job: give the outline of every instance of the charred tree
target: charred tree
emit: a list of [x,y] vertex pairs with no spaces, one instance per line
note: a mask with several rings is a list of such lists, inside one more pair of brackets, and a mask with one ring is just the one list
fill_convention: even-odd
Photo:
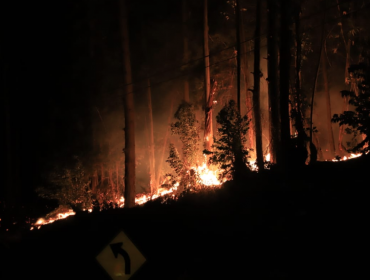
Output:
[[[340,26],[341,34],[345,48],[346,52],[345,74],[344,81],[346,85],[350,85],[350,83],[352,87],[351,78],[349,74],[349,70],[351,57],[351,49],[352,41],[350,35],[347,40],[346,42],[346,40],[343,29],[343,23],[344,22],[340,21]],[[342,144],[345,127],[344,125],[343,125],[339,127],[338,147],[339,151],[343,151],[344,148]],[[347,96],[343,96],[342,114],[344,111],[348,111],[349,104],[348,103],[348,98]],[[342,14],[339,3],[339,0],[337,0],[337,6],[340,19],[342,15]],[[350,6],[353,11],[353,1],[351,1]],[[352,21],[353,19],[353,13],[351,13],[350,17]]]
[[209,37],[208,30],[209,30],[208,25],[208,0],[204,0],[204,48],[205,70],[205,80],[204,84],[205,92],[205,130],[204,135],[205,149],[210,151],[213,143],[213,133],[212,114],[212,110],[208,108],[208,102],[210,98],[211,85],[210,74],[210,67],[209,52],[208,35]]
[[[188,44],[189,46],[188,37],[188,30],[187,26],[188,22],[188,12],[186,0],[182,0],[182,13],[183,33],[183,49],[184,47],[183,62],[184,64],[188,62],[189,60],[189,51]],[[184,99],[186,102],[190,102],[189,85],[188,77],[186,76],[185,75],[184,82]]]
[[125,192],[124,196],[125,200],[125,208],[130,208],[135,206],[135,120],[134,101],[132,80],[130,56],[129,42],[128,23],[126,0],[119,0],[120,22],[121,39],[123,55],[124,77],[125,86],[124,87],[124,102],[125,124],[125,146],[124,150],[125,154]]
[[289,93],[290,71],[290,47],[291,33],[289,28],[290,18],[290,0],[280,0],[281,12],[281,23],[280,38],[281,42],[280,45],[280,63],[279,67],[280,75],[280,139],[280,148],[277,152],[277,162],[281,163],[281,167],[285,170],[288,164],[287,157],[290,152],[290,132],[289,119],[290,121],[289,112]]
[[302,109],[301,100],[301,74],[302,52],[302,46],[300,28],[300,22],[301,8],[299,0],[298,5],[295,10],[295,41],[296,45],[295,68],[295,123],[295,127],[298,133],[297,138],[298,149],[305,149],[306,145],[305,146],[307,136],[304,130],[303,123],[303,117],[301,109]]
[[240,17],[240,11],[241,13],[240,5],[240,1],[236,0],[235,12],[236,18],[236,36],[237,42],[236,46],[237,56],[237,109],[240,115],[241,109],[240,97],[241,91],[240,93],[241,79],[241,56],[240,37],[240,24],[241,26]]
[[[157,175],[158,180],[160,179],[162,170],[162,163],[164,162],[164,158],[167,145],[168,138],[169,136],[170,126],[168,126],[167,130],[165,135],[163,148],[160,163],[159,161],[159,166],[157,172],[158,172]],[[173,107],[174,99],[172,99],[171,102],[170,113],[168,119],[167,124],[170,124],[172,116],[173,111]]]
[[246,113],[249,120],[248,138],[249,144],[249,148],[254,150],[255,149],[254,140],[254,135],[253,114],[252,93],[249,89],[249,81],[248,76],[249,72],[248,61],[248,51],[244,28],[243,20],[242,11],[243,10],[239,9],[240,15],[240,33],[241,47],[240,47],[242,54],[241,52],[241,57],[242,65],[241,63],[242,71],[243,75],[244,73],[244,84],[246,100],[246,109],[247,113]]
[[256,24],[254,44],[254,79],[253,100],[254,118],[255,122],[256,146],[256,160],[259,172],[262,172],[264,168],[264,164],[262,142],[262,128],[260,106],[260,80],[261,76],[260,65],[260,8],[261,4],[259,0],[256,0]]
[[156,171],[155,160],[155,156],[154,135],[154,126],[153,122],[152,103],[150,82],[150,81],[148,78],[148,87],[147,91],[148,97],[148,104],[149,124],[149,135],[150,143],[149,147],[150,151],[150,156],[151,160],[149,161],[150,163],[150,180],[151,192],[152,194],[156,192],[156,189],[158,185],[157,182],[156,174],[155,169]]
[[276,1],[272,0],[267,0],[268,10],[268,75],[268,88],[269,112],[270,134],[270,150],[270,161],[277,164],[277,156],[276,156],[279,145],[279,114],[278,91],[278,51],[277,34],[277,30]]

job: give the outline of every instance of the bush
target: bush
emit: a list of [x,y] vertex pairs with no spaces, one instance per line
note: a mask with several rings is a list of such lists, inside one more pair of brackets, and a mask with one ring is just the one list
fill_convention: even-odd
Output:
[[346,111],[339,116],[335,114],[332,119],[332,122],[339,122],[339,126],[346,125],[350,126],[346,130],[347,133],[354,133],[354,138],[359,134],[363,136],[362,141],[349,150],[351,152],[365,152],[369,151],[370,131],[370,69],[368,65],[364,64],[360,64],[358,65],[354,65],[349,68],[349,71],[357,83],[358,91],[357,95],[354,91],[349,91],[347,90],[341,91],[343,97],[348,95],[349,99],[349,104],[355,106],[355,111]]

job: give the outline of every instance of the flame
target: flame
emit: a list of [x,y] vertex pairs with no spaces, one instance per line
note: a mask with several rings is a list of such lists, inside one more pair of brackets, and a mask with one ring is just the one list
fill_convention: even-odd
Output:
[[[347,157],[348,156],[344,156],[344,157],[339,159],[339,160],[335,158],[331,160],[334,162],[343,161],[347,161],[345,160],[356,158],[361,156],[363,154],[361,153],[354,154],[352,153]],[[370,152],[366,152],[367,155]]]
[[[222,183],[218,178],[221,170],[213,169],[209,168],[205,162],[201,165],[190,168],[196,173],[199,179],[198,184],[209,187],[216,187],[221,185]],[[172,194],[172,197],[175,197],[175,193],[181,183],[177,182],[170,188],[159,187],[155,194],[138,194],[135,198],[135,204],[140,205],[144,204],[149,201],[166,195]],[[77,214],[71,209],[70,210],[58,213],[51,218],[42,218],[38,219],[36,223],[32,226],[30,230],[33,230],[35,226],[39,229],[43,225],[53,223],[54,221],[66,218],[71,215]],[[124,208],[125,201],[124,197],[120,197],[118,201],[118,205],[120,208]],[[92,213],[92,208],[87,209],[87,211]],[[82,210],[86,211],[86,209]]]
[[204,163],[204,164],[195,168],[194,168],[196,173],[199,175],[200,181],[199,183],[204,185],[207,186],[217,186],[221,185],[221,182],[218,180],[219,172],[218,170],[212,170],[207,167],[206,163]]
[[268,153],[265,158],[265,161],[270,162],[271,155],[269,154],[271,153]]
[[[256,163],[256,159],[254,159],[250,161],[249,164],[252,171],[258,171],[258,167]],[[270,162],[271,156],[269,152],[265,157],[265,162]],[[266,164],[265,163],[265,168],[268,168]]]
[[[77,214],[71,209],[67,210],[69,211],[58,213],[54,216],[51,217],[47,219],[43,218],[39,218],[34,225],[35,227],[36,225],[38,229],[43,225],[52,223],[56,221],[57,220],[64,219],[68,217],[69,216]],[[31,227],[31,230],[33,230],[33,227]]]

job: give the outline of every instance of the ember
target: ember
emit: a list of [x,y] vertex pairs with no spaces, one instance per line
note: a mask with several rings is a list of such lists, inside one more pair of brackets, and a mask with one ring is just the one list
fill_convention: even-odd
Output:
[[[347,161],[345,160],[356,158],[361,156],[363,154],[361,153],[354,154],[352,152],[349,157],[345,156],[342,158],[337,159],[337,158],[332,159],[333,162],[343,161]],[[368,152],[365,153],[368,154]]]

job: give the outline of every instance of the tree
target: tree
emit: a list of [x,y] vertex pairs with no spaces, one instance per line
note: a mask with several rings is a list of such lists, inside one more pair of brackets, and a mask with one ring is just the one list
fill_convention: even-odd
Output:
[[150,158],[149,162],[150,166],[150,181],[151,193],[155,193],[158,185],[158,179],[156,176],[155,152],[154,135],[154,125],[153,120],[152,103],[150,81],[148,78],[148,87],[147,91],[148,101],[148,105],[149,125],[150,130],[149,133],[150,143],[149,147],[150,151]]
[[256,0],[256,6],[257,4],[256,13],[256,23],[254,43],[254,79],[253,98],[253,102],[254,122],[255,126],[256,146],[256,160],[259,172],[262,172],[264,168],[263,152],[262,143],[262,126],[261,122],[260,101],[260,80],[261,76],[260,65],[260,6],[261,4],[259,0]]
[[183,160],[185,168],[192,166],[196,162],[199,142],[199,129],[197,125],[197,122],[194,111],[194,106],[191,104],[183,101],[179,106],[174,116],[177,120],[176,122],[171,124],[171,130],[173,134],[179,136],[183,146],[182,147]]
[[276,4],[274,0],[267,0],[268,8],[268,86],[269,108],[270,136],[269,150],[270,152],[270,161],[277,164],[277,157],[276,159],[277,150],[279,146],[279,114],[278,91],[278,53],[277,34],[277,30]]
[[349,97],[349,104],[355,106],[355,111],[346,111],[339,115],[335,114],[332,119],[332,122],[339,123],[340,126],[347,125],[349,126],[348,133],[354,133],[354,137],[361,133],[364,136],[362,141],[349,150],[352,152],[368,152],[370,149],[369,147],[370,137],[370,66],[366,64],[362,63],[357,65],[352,65],[349,69],[349,73],[356,79],[358,88],[358,95],[353,91],[345,90],[341,91],[343,97]]
[[247,10],[239,7],[240,18],[239,16],[240,23],[240,38],[241,42],[240,52],[242,64],[241,65],[244,76],[244,83],[246,102],[246,107],[248,119],[250,120],[248,132],[249,148],[254,151],[255,147],[254,143],[255,141],[253,121],[253,110],[252,97],[252,93],[249,88],[249,81],[248,77],[249,73],[248,60],[248,52],[247,43],[246,39],[244,26],[243,15],[242,10]]
[[130,56],[129,41],[127,9],[125,0],[119,0],[120,22],[123,57],[125,87],[124,92],[124,101],[125,123],[125,146],[124,150],[125,154],[125,208],[135,207],[135,117],[134,106],[133,89],[131,69]]
[[289,27],[290,23],[290,0],[281,0],[280,3],[281,14],[280,47],[280,63],[279,67],[280,75],[280,139],[280,148],[277,154],[277,160],[281,165],[284,170],[288,164],[287,157],[290,151],[290,146],[289,103],[289,94],[290,72],[290,63],[291,59],[290,48],[291,32]]
[[[184,64],[188,63],[189,57],[189,49],[188,44],[189,46],[188,33],[188,26],[187,28],[188,20],[188,12],[186,0],[182,0],[182,14],[183,34],[183,62]],[[186,102],[190,102],[189,85],[188,77],[186,76],[185,75],[184,82],[184,99]]]
[[205,70],[205,79],[204,83],[205,95],[205,130],[204,135],[205,149],[210,150],[212,145],[213,135],[212,112],[211,108],[209,108],[208,103],[210,97],[211,89],[210,68],[209,51],[208,38],[209,34],[208,27],[208,0],[204,0],[204,48]]
[[241,100],[240,102],[241,96],[241,92],[240,88],[241,84],[241,47],[240,43],[241,35],[241,17],[240,13],[241,13],[240,1],[236,0],[235,6],[236,24],[236,33],[237,43],[236,47],[237,55],[237,80],[236,78],[237,86],[237,107],[240,114],[241,106]]
[[77,211],[81,211],[92,207],[92,199],[91,195],[89,174],[86,173],[85,168],[78,156],[74,156],[72,164],[63,168],[56,166],[48,175],[48,187],[40,187],[35,190],[41,198],[58,200],[57,201],[59,205],[68,206]]
[[178,135],[182,143],[182,160],[174,145],[170,143],[170,153],[168,159],[166,160],[174,170],[176,174],[177,179],[180,180],[180,186],[179,190],[180,192],[190,186],[194,186],[196,181],[195,179],[196,175],[192,169],[192,167],[197,163],[197,155],[199,151],[198,147],[199,145],[199,129],[197,125],[197,121],[195,117],[194,106],[191,104],[184,101],[179,105],[179,107],[175,114],[176,122],[171,124],[171,130],[172,134]]
[[248,172],[247,163],[248,151],[245,146],[247,139],[246,135],[248,130],[249,121],[246,115],[242,117],[238,110],[234,100],[230,100],[228,104],[224,106],[216,117],[217,122],[220,126],[218,129],[218,138],[214,140],[213,151],[205,150],[203,152],[209,155],[209,164],[217,165],[222,169],[221,177],[224,178],[229,179],[233,178],[237,180],[243,177]]

